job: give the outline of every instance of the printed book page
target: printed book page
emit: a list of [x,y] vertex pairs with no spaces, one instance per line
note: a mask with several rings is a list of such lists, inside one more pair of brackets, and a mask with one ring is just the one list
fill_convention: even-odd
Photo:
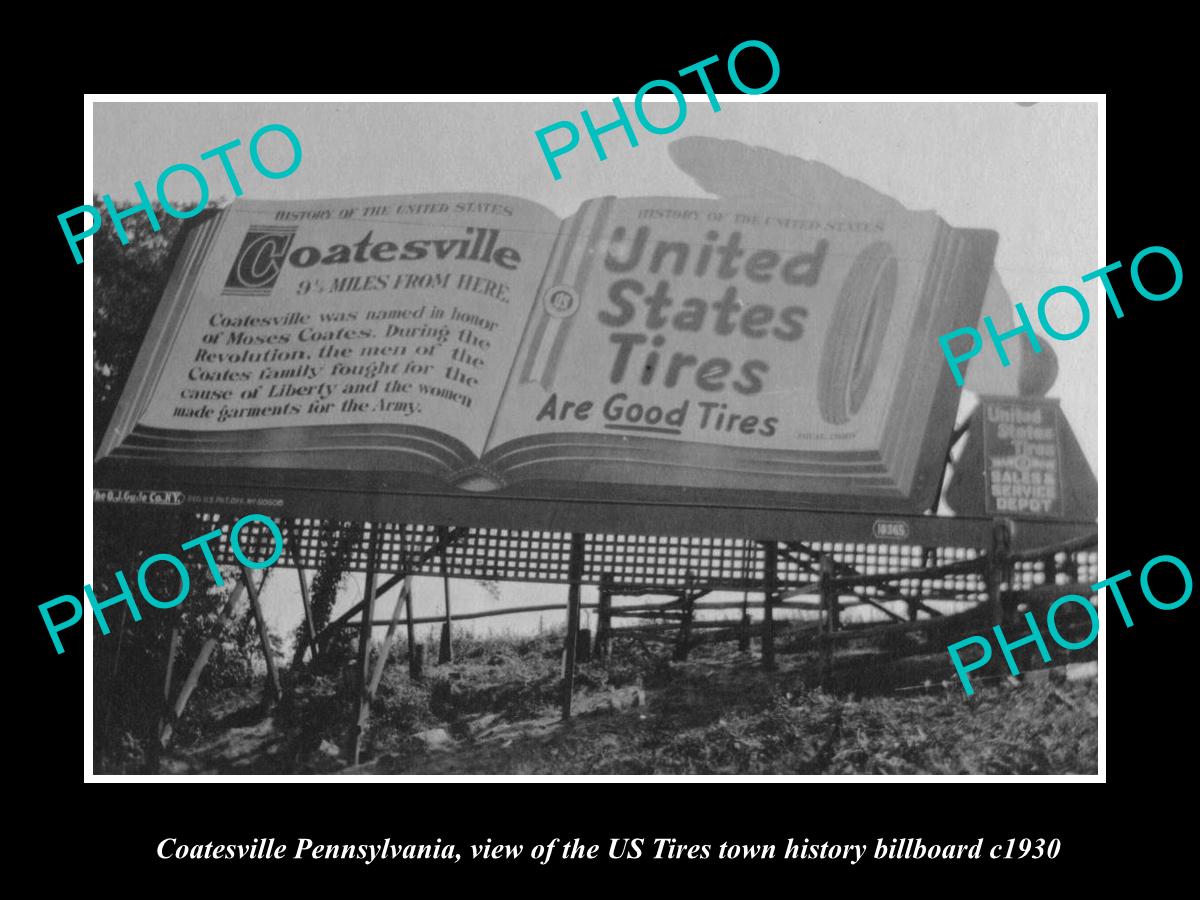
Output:
[[565,226],[517,358],[488,448],[538,434],[632,435],[787,454],[879,451],[890,403],[906,386],[896,378],[904,360],[938,223],[932,212],[851,220],[815,209],[775,208],[761,204],[667,198],[615,199],[591,201]]
[[186,283],[181,324],[175,331],[140,425],[172,431],[205,433],[293,426],[408,425],[441,431],[479,452],[488,431],[520,337],[558,231],[559,219],[541,206],[512,197],[483,194],[424,194],[412,196],[283,203],[236,202],[228,209],[203,258],[198,276]]

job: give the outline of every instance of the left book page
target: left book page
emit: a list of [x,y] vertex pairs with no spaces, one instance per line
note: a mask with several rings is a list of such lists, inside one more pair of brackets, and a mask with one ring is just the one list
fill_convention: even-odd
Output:
[[423,470],[447,476],[470,467],[481,452],[560,224],[558,218],[542,206],[509,196],[459,193],[294,202],[237,201],[191,232],[98,455],[187,464],[290,465]]

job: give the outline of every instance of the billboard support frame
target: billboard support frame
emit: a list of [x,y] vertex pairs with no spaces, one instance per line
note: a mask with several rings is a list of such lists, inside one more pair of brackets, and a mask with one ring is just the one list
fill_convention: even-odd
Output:
[[[774,609],[795,606],[786,601],[797,594],[818,594],[816,635],[821,681],[829,677],[833,645],[839,641],[841,595],[851,595],[905,625],[918,626],[944,614],[922,600],[957,600],[991,607],[993,620],[1003,625],[1003,588],[1021,583],[1054,583],[1059,576],[1078,571],[1080,560],[1072,556],[1095,546],[1096,532],[1083,523],[1056,523],[1071,537],[1045,545],[1013,551],[1018,525],[1001,518],[989,522],[987,545],[974,555],[926,543],[911,545],[912,566],[894,565],[903,555],[865,556],[862,543],[689,538],[680,536],[503,534],[496,529],[402,525],[378,521],[367,524],[357,543],[366,545],[365,598],[317,632],[303,572],[323,520],[281,521],[286,550],[276,567],[298,569],[306,624],[293,663],[302,662],[306,645],[314,662],[332,635],[345,626],[358,627],[357,669],[359,692],[348,755],[356,765],[361,760],[374,695],[389,659],[401,604],[406,606],[411,676],[414,680],[413,576],[441,577],[447,593],[452,576],[502,581],[542,580],[567,584],[567,634],[563,652],[562,719],[571,717],[582,586],[594,583],[602,590],[597,647],[604,662],[611,650],[614,595],[665,593],[676,597],[665,606],[688,617],[688,598],[721,589],[742,589],[743,615],[733,631],[739,640],[750,637],[748,592],[763,591],[761,663],[768,672],[776,666]],[[499,557],[522,551],[527,558],[522,578],[480,575],[473,562],[481,548],[500,541]],[[165,747],[211,654],[211,636],[195,661],[158,734],[158,747]],[[393,587],[402,584],[387,637],[371,672],[371,638],[375,601]],[[215,627],[234,615],[242,597],[248,595],[261,626],[260,585],[255,586],[245,566],[239,563],[239,577]],[[620,555],[622,545],[634,557],[654,550],[658,553],[637,582],[620,578],[620,570],[640,562]],[[253,557],[271,532],[252,522],[242,529],[242,552]],[[268,666],[268,699],[282,697],[264,625],[258,631]],[[567,578],[546,578],[547,561],[566,555]],[[883,604],[903,601],[912,619],[907,622]],[[697,550],[721,559],[695,571]],[[441,622],[446,630],[454,617],[447,604]],[[395,573],[377,584],[385,568]],[[729,577],[730,564],[737,567],[736,577]],[[384,565],[389,555],[399,566]],[[947,555],[960,558],[936,564]],[[414,528],[421,539],[410,543]]]

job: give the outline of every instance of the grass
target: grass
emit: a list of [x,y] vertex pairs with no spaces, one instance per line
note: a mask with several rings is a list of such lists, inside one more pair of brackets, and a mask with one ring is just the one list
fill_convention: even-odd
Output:
[[[422,681],[409,680],[403,643],[395,649],[376,695],[364,744],[365,771],[387,773],[643,774],[1036,774],[1095,773],[1097,765],[1096,684],[1092,682],[987,687],[968,701],[959,689],[920,695],[854,696],[827,692],[804,683],[812,671],[804,658],[781,655],[779,672],[765,673],[756,659],[727,644],[697,647],[688,663],[670,662],[671,645],[617,640],[609,669],[583,664],[576,677],[576,717],[559,724],[562,634],[478,638],[461,632],[455,637],[453,665],[427,665]],[[296,673],[290,697],[275,712],[276,739],[269,753],[240,758],[237,772],[339,772],[345,765],[330,748],[345,748],[357,695],[353,663],[332,674]],[[228,724],[201,713],[196,716],[209,734],[197,737],[192,752]],[[647,702],[614,704],[611,697],[630,697],[634,687]],[[223,771],[224,762],[208,760],[195,771]],[[436,660],[436,647],[426,648],[426,660]]]

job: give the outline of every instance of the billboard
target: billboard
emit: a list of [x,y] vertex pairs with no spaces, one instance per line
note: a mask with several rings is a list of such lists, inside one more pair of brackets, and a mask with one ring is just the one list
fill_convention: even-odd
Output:
[[935,337],[977,321],[995,249],[995,232],[952,228],[931,212],[892,211],[874,218],[749,202],[648,197],[591,199],[566,220],[520,197],[485,194],[423,194],[298,202],[238,201],[192,226],[96,460],[97,488],[182,491],[188,504],[259,503],[280,515],[339,515],[445,524],[468,521],[500,527],[598,531],[695,526],[697,515],[739,509],[770,516],[822,509],[918,513],[933,503],[959,398]]
[[1061,487],[1063,479],[1059,435],[1059,406],[1054,402],[1002,401],[991,399],[984,401],[983,410],[986,495],[986,510],[992,514],[1061,517],[1063,510]]

